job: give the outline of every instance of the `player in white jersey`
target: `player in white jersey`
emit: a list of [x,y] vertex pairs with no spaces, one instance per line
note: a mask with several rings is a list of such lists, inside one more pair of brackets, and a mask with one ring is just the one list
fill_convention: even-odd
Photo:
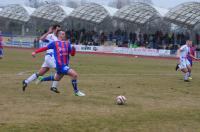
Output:
[[184,81],[188,82],[189,80],[188,81],[189,74],[191,71],[191,65],[188,59],[188,55],[189,56],[197,60],[197,58],[190,53],[190,47],[192,46],[192,42],[191,40],[187,40],[185,45],[181,46],[178,51],[178,55],[180,60],[180,63],[178,65],[176,69],[178,69],[178,68],[184,73],[185,73],[184,77]]
[[[39,77],[39,76],[43,76],[46,72],[48,72],[50,68],[54,68],[55,70],[56,66],[55,61],[53,54],[55,53],[53,53],[54,51],[50,49],[51,50],[47,50],[45,57],[44,63],[43,63],[41,68],[38,73],[35,73],[33,74],[28,78],[21,83],[23,84],[22,88],[24,92],[29,83],[33,81]],[[57,31],[60,30],[60,25],[55,25],[51,27],[50,27],[48,32],[41,36],[40,39],[40,40],[44,42],[43,45],[43,47],[54,41],[58,40],[58,39],[56,35]],[[52,88],[51,86],[50,90],[57,93],[60,93],[57,88],[58,82],[59,81],[53,81]],[[44,44],[45,43],[47,44]]]

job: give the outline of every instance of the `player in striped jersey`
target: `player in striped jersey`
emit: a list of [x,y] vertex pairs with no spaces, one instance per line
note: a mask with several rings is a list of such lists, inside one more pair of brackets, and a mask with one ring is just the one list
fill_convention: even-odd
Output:
[[63,77],[64,75],[68,75],[70,76],[72,80],[71,80],[75,95],[78,96],[85,96],[85,94],[81,92],[78,88],[77,83],[78,76],[77,72],[69,67],[70,57],[75,55],[75,48],[70,45],[72,44],[68,41],[63,41],[65,38],[66,37],[65,32],[60,30],[57,34],[58,34],[58,37],[59,41],[55,41],[49,44],[47,47],[41,48],[32,53],[33,57],[34,56],[38,53],[43,52],[49,49],[53,49],[54,51],[54,57],[56,61],[56,69],[57,73],[53,76],[43,77],[42,76],[38,78],[41,81],[60,81]]
[[1,31],[0,32],[0,59],[2,59],[4,54],[3,53],[3,39]]
[[[195,52],[196,48],[193,46],[191,46],[190,49],[190,54],[193,56],[195,56]],[[193,58],[189,55],[188,54],[187,58],[190,63],[191,67],[193,66]],[[193,71],[190,71],[189,74],[189,79],[192,80],[192,77],[191,72]]]
[[[21,83],[23,84],[22,88],[24,92],[29,83],[33,81],[39,77],[37,76],[42,76],[49,71],[50,68],[54,68],[55,70],[56,66],[55,61],[53,54],[54,54],[52,49],[50,49],[46,51],[44,62],[41,68],[38,73],[35,73],[33,74]],[[60,31],[60,25],[53,25],[53,26],[49,28],[49,31],[41,36],[40,39],[41,41],[45,41],[46,45],[44,45],[44,43],[43,42],[43,46],[46,46],[50,43],[59,39],[57,38],[56,33],[59,29]],[[50,89],[52,91],[56,93],[60,93],[57,88],[58,82],[59,81],[53,81],[52,86]]]

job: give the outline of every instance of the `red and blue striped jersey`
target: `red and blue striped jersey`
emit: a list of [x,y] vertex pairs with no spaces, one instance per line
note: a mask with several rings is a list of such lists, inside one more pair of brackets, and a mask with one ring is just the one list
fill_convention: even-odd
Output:
[[0,35],[0,49],[4,48],[3,47],[3,38],[1,33]]
[[70,42],[62,41],[55,41],[51,43],[47,46],[49,50],[50,49],[53,49],[54,51],[54,57],[56,62],[56,66],[59,67],[68,66],[70,58],[70,56],[72,49],[71,44]]
[[[190,47],[190,52],[189,53],[194,56],[195,56],[195,54],[196,48],[194,47]],[[188,60],[192,60],[193,59],[189,54],[187,57]]]

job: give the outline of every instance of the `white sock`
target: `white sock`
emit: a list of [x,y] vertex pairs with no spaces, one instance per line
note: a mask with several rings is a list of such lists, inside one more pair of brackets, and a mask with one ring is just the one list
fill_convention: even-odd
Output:
[[29,78],[24,81],[28,84],[38,78],[37,77],[36,73],[35,72],[34,74],[32,74]]
[[53,87],[57,88],[58,84],[58,81],[53,81],[52,86]]
[[184,77],[184,80],[188,80],[189,74],[189,72],[187,72]]

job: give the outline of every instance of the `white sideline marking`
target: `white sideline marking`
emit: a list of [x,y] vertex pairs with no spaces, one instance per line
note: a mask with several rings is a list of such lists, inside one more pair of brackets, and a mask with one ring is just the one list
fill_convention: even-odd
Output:
[[[171,76],[182,75],[182,73],[180,72],[178,73],[146,73],[130,74],[78,74],[81,76],[164,76],[162,77],[167,76]],[[11,73],[1,74],[0,78],[1,77],[6,76],[29,76],[31,75],[31,71],[27,71],[23,72],[20,72],[16,74],[17,73]],[[45,75],[49,75],[53,73],[48,73]],[[192,74],[195,75],[195,73]],[[34,73],[33,71],[32,73]]]
[[27,73],[30,73],[35,71],[23,71],[16,74],[17,75],[22,76],[23,75],[27,75]]

